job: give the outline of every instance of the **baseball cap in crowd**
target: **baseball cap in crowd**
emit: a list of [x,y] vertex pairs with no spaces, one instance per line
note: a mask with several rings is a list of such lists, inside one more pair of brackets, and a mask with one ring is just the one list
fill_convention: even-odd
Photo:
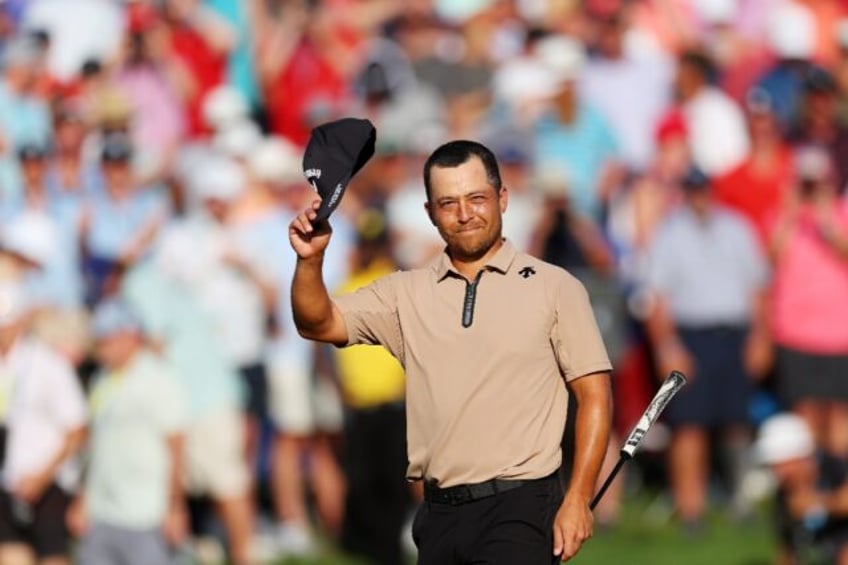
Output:
[[204,98],[202,104],[202,114],[204,122],[209,128],[217,131],[248,118],[249,114],[248,102],[238,90],[228,85],[222,85],[209,92]]
[[136,312],[124,301],[113,297],[102,302],[95,308],[91,322],[91,328],[92,336],[96,339],[103,339],[122,332],[131,332],[144,333],[144,324]]
[[247,162],[248,169],[255,179],[261,182],[277,185],[290,185],[303,183],[299,152],[294,145],[282,138],[276,137],[270,137],[262,141],[248,157]]
[[304,154],[302,164],[304,174],[322,199],[317,215],[316,222],[328,218],[339,204],[350,180],[368,161],[375,153],[376,131],[369,119],[343,118],[314,128]]
[[778,56],[784,59],[809,59],[813,56],[815,49],[817,32],[815,18],[810,9],[798,2],[778,2],[769,12],[767,21],[766,34],[769,45]]
[[213,138],[212,143],[213,147],[230,156],[239,159],[245,159],[253,152],[262,140],[262,134],[260,128],[251,120],[246,118],[228,125],[216,132]]
[[764,464],[776,464],[811,456],[815,451],[815,443],[811,431],[805,421],[799,416],[789,413],[784,413],[770,417],[761,426],[754,447],[757,460]]
[[683,113],[679,111],[671,111],[664,116],[659,123],[656,129],[655,135],[656,141],[660,144],[673,140],[686,140],[688,136],[689,130]]
[[19,35],[10,41],[3,52],[2,60],[4,66],[25,67],[31,67],[37,63],[43,52],[36,41],[31,36],[25,35]]
[[241,167],[229,158],[216,156],[206,159],[201,167],[194,172],[191,182],[191,187],[195,195],[202,200],[216,200],[224,202],[231,202],[242,194],[246,181],[244,173]]
[[804,87],[809,92],[826,94],[835,93],[837,90],[837,84],[832,74],[822,67],[816,66],[812,66],[807,72],[804,78]]
[[103,145],[101,155],[103,161],[108,162],[125,162],[130,160],[133,154],[133,148],[132,143],[127,135],[120,133],[111,133],[106,135],[103,141]]
[[0,281],[0,328],[9,326],[19,321],[29,310],[30,305],[23,282],[12,280]]
[[17,150],[18,158],[21,161],[43,160],[49,153],[49,149],[44,144],[33,142],[26,142],[19,146]]
[[558,85],[572,82],[577,80],[585,65],[586,59],[585,47],[576,39],[565,35],[550,35],[538,41],[534,49],[536,55],[548,72],[551,78]]
[[54,227],[48,218],[35,212],[25,212],[3,226],[0,236],[0,250],[13,255],[36,267],[41,267],[47,264],[53,255],[57,240],[57,234]]

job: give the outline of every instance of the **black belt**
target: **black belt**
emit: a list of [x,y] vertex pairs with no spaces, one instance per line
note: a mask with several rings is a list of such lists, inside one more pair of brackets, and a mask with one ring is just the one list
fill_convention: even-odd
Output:
[[424,497],[426,501],[433,503],[459,505],[510,491],[530,483],[551,478],[551,476],[542,479],[518,480],[492,479],[481,483],[458,485],[441,489],[432,482],[424,481]]

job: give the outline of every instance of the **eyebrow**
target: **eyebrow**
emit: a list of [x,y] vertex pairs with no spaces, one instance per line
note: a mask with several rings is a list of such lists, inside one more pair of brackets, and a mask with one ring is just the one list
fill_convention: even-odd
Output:
[[439,202],[452,201],[461,199],[466,198],[472,198],[478,196],[487,196],[487,190],[483,189],[477,189],[465,194],[453,195],[448,195],[440,197],[435,201]]

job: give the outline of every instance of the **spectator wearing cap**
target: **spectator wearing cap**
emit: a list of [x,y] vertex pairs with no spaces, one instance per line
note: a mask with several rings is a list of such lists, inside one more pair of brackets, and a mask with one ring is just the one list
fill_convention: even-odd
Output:
[[[345,442],[344,469],[347,480],[342,548],[379,565],[396,565],[404,562],[401,541],[401,533],[410,503],[409,485],[403,478],[407,462],[406,451],[406,425],[404,404],[405,384],[403,368],[386,350],[377,346],[360,345],[336,350],[334,356],[345,406]],[[353,254],[353,268],[350,276],[338,290],[339,294],[352,292],[398,269],[392,257],[385,216],[377,209],[370,208],[363,211],[357,218],[357,247]]]
[[636,176],[624,191],[620,191],[611,202],[607,228],[618,255],[620,274],[626,284],[631,284],[641,276],[644,265],[645,253],[659,225],[671,210],[679,206],[682,200],[679,181],[685,174],[691,162],[691,153],[688,142],[688,128],[681,112],[670,112],[660,121],[654,134],[656,150],[648,167],[641,175]]
[[21,280],[6,280],[0,281],[0,420],[3,450],[2,485],[0,489],[0,562],[8,564],[41,562],[60,565],[69,562],[70,537],[65,524],[65,515],[79,475],[75,457],[85,439],[86,407],[82,389],[70,363],[29,333],[32,308]]
[[797,152],[795,178],[771,224],[769,244],[774,264],[774,278],[770,304],[770,318],[777,349],[777,388],[782,400],[807,421],[822,448],[837,456],[848,457],[848,385],[844,377],[848,368],[848,330],[843,321],[848,314],[848,216],[848,205],[837,196],[832,162],[828,154],[821,148],[809,147]]
[[[238,373],[219,344],[213,320],[201,306],[198,298],[175,276],[172,257],[168,258],[158,246],[148,259],[141,261],[127,271],[121,282],[120,297],[130,305],[143,322],[150,340],[159,345],[161,354],[184,390],[187,398],[185,437],[186,456],[185,483],[187,493],[194,499],[201,497],[211,500],[229,541],[229,561],[240,565],[246,562],[253,520],[252,510],[249,501],[250,476],[245,460],[244,425],[240,415],[243,399]],[[199,535],[209,535],[208,523],[197,524]]]
[[748,94],[745,103],[746,116],[751,143],[750,153],[742,163],[727,173],[715,179],[715,195],[718,202],[744,215],[755,227],[761,243],[766,249],[768,225],[774,212],[792,182],[793,162],[791,149],[784,141],[770,95],[761,87],[753,87]]
[[806,421],[795,414],[781,413],[770,417],[761,425],[754,448],[758,462],[770,470],[777,485],[775,513],[781,563],[794,563],[814,555],[823,562],[844,563],[848,557],[848,469],[844,459],[834,457],[820,450]]
[[646,284],[652,298],[647,327],[661,378],[676,368],[691,377],[691,383],[664,412],[672,431],[669,462],[672,489],[678,515],[688,529],[697,529],[707,507],[707,482],[710,474],[709,439],[711,432],[720,432],[733,494],[737,495],[745,464],[748,439],[748,417],[749,379],[761,370],[763,343],[767,338],[763,301],[768,279],[768,266],[752,227],[744,218],[714,203],[710,178],[694,166],[682,180],[686,205],[671,213],[657,231],[650,248]]
[[133,146],[125,134],[111,133],[104,138],[101,156],[103,187],[91,200],[84,214],[82,239],[85,253],[85,271],[89,281],[88,299],[95,301],[104,292],[111,275],[132,264],[144,255],[169,213],[164,195],[155,188],[137,187],[131,164]]
[[[286,226],[297,211],[314,193],[304,180],[299,153],[291,143],[279,138],[270,138],[263,142],[249,158],[248,164],[251,186],[234,214],[233,230],[237,248],[268,273],[276,288],[273,330],[269,336],[267,361],[269,392],[269,413],[275,432],[272,450],[272,489],[277,523],[275,540],[280,553],[295,555],[313,554],[317,549],[312,533],[304,485],[311,482],[316,498],[318,514],[327,529],[335,534],[340,530],[343,514],[343,478],[326,437],[341,428],[341,411],[338,398],[316,375],[316,347],[298,335],[290,309],[291,280],[296,260],[285,248],[288,237]],[[328,262],[334,263],[332,285],[340,285],[346,274],[349,263],[350,227],[340,220],[336,229],[340,236],[340,245],[334,250],[328,250]]]
[[98,159],[91,158],[84,149],[85,142],[89,133],[89,126],[80,98],[61,100],[54,106],[52,152],[46,184],[50,199],[55,202],[62,214],[78,215],[86,198],[90,196],[98,180]]
[[[63,309],[76,309],[83,303],[83,283],[79,270],[80,259],[79,252],[81,216],[81,207],[72,207],[66,202],[58,201],[49,190],[49,152],[46,146],[25,143],[18,150],[23,183],[23,191],[18,199],[8,201],[1,216],[9,223],[8,229],[19,229],[30,230],[30,237],[46,240],[36,291],[37,300],[46,306]],[[14,227],[15,220],[22,216],[27,216]],[[38,235],[31,230],[38,230],[45,235]]]
[[549,71],[549,79],[553,81],[550,108],[535,125],[534,132],[535,161],[533,167],[535,176],[550,178],[558,173],[567,181],[570,189],[569,198],[576,213],[594,221],[599,220],[603,203],[610,190],[608,175],[614,167],[620,152],[618,142],[605,118],[591,105],[585,102],[578,96],[577,82],[585,61],[585,54],[582,45],[575,39],[563,36],[541,40],[536,48],[537,55]]
[[100,304],[93,315],[92,330],[95,341],[95,352],[101,367],[95,378],[90,398],[91,428],[85,484],[69,513],[68,522],[81,539],[78,552],[80,563],[120,563],[146,565],[165,565],[170,563],[172,547],[184,540],[187,530],[188,518],[182,486],[185,458],[183,440],[187,418],[184,393],[170,367],[150,348],[141,319],[126,303],[113,299]]
[[742,111],[736,102],[731,99],[720,89],[714,85],[715,66],[706,53],[698,50],[689,50],[679,56],[674,86],[678,101],[679,109],[683,114],[689,134],[689,142],[694,163],[707,174],[715,176],[725,173],[743,161],[749,150],[748,133]]
[[14,39],[5,49],[3,54],[4,62],[3,76],[0,82],[0,133],[2,140],[0,155],[0,190],[6,195],[16,195],[20,188],[20,173],[17,163],[17,148],[24,143],[47,144],[51,135],[51,124],[49,108],[45,102],[36,96],[35,87],[39,77],[40,67],[36,64],[40,56],[38,48],[32,40],[23,36]]

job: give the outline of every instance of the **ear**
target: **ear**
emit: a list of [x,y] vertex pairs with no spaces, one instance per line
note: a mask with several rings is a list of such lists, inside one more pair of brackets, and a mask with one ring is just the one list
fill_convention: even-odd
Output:
[[502,214],[506,212],[508,205],[508,190],[506,185],[502,185],[498,196],[500,209]]
[[434,219],[433,214],[432,208],[429,201],[425,201],[424,203],[424,207],[429,219],[430,219],[431,224],[435,226],[436,224]]

